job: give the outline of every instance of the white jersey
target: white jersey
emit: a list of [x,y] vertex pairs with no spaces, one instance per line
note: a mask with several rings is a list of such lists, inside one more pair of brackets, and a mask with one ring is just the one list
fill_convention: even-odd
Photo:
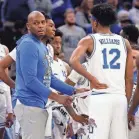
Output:
[[[52,106],[52,115],[54,123],[53,132],[53,138],[56,139],[66,139],[66,134],[68,122],[70,117],[67,111],[66,110],[63,105],[61,105],[57,104],[56,106]],[[65,81],[67,76],[67,72],[64,62],[60,59],[56,60],[58,61],[54,60],[53,61],[53,62],[51,66],[53,74],[60,80],[63,81]],[[53,91],[55,91],[54,89]]]
[[16,60],[16,48],[15,48],[8,54],[15,62]]
[[125,74],[126,64],[127,52],[125,44],[125,40],[120,36],[115,34],[103,34],[95,33],[97,34],[92,34],[90,35],[94,41],[94,48],[92,53],[88,59],[88,65],[89,63],[88,70],[92,75],[98,79],[100,83],[104,83],[108,85],[108,88],[99,90],[94,89],[95,92],[115,93],[121,94],[125,94]]
[[64,107],[65,106],[61,105],[57,104],[57,105],[52,107],[52,114],[54,122],[53,135],[53,139],[66,139],[66,136],[67,128],[70,117],[68,113]]
[[[89,88],[89,81],[83,76],[74,70],[73,69],[68,77],[70,80],[76,84],[75,87],[80,88]],[[88,70],[88,62],[86,62],[82,64],[85,69]]]
[[63,81],[65,81],[67,77],[67,70],[64,63],[61,59],[56,60],[58,61],[54,60],[53,61],[52,66],[51,64],[53,74],[59,79]]

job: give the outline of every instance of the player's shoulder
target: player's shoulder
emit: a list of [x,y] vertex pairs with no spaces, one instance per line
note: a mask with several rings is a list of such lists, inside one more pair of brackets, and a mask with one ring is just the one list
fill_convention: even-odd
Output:
[[10,53],[9,52],[9,51],[8,47],[2,44],[0,44],[0,49],[2,50],[1,53],[2,51],[6,54]]
[[80,42],[85,43],[90,43],[91,42],[92,44],[93,40],[91,36],[91,35],[88,35],[84,37],[80,40]]
[[8,47],[2,44],[0,44],[0,48],[4,49],[3,48],[5,49],[6,48]]

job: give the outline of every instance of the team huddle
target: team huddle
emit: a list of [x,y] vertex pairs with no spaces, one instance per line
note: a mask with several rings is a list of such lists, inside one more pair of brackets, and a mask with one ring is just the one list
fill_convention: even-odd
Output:
[[[92,10],[91,22],[94,33],[87,36],[80,40],[76,48],[72,54],[69,62],[70,66],[60,58],[62,42],[62,32],[56,29],[53,20],[42,12],[34,11],[29,14],[27,24],[28,34],[24,35],[17,41],[15,49],[9,53],[7,49],[4,45],[0,45],[0,55],[1,59],[0,64],[0,118],[0,139],[4,139],[4,135],[6,127],[13,128],[17,139],[72,139],[76,135],[78,139],[139,139],[138,125],[135,124],[139,122],[138,117],[139,93],[138,95],[139,84],[137,78],[137,71],[139,68],[139,63],[138,50],[135,46],[137,43],[139,32],[137,28],[133,25],[123,28],[120,35],[112,34],[109,27],[115,22],[117,18],[115,12],[109,4],[97,4]],[[14,62],[16,62],[16,80],[15,82],[8,76],[8,72],[7,68]],[[138,33],[137,38],[132,39],[132,34],[126,34],[129,30],[133,30]],[[15,90],[11,102],[10,88],[15,88]],[[80,60],[83,56],[86,58],[85,62],[81,64]],[[134,88],[133,85],[133,78],[134,80]]]

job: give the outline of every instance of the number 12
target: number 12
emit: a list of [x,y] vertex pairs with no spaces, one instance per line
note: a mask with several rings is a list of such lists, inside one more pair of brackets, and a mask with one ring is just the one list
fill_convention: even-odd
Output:
[[[103,63],[104,61],[103,65],[103,69],[120,69],[120,63],[117,62],[117,61],[120,57],[120,51],[117,49],[111,49],[108,53],[106,48],[105,47],[102,51],[103,57]],[[115,55],[112,60],[108,63],[107,55],[109,54],[113,55],[114,53]]]

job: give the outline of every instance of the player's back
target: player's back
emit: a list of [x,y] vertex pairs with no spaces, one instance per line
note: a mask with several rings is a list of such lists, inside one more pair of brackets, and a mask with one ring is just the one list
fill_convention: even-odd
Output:
[[115,93],[124,94],[125,94],[125,77],[126,61],[127,53],[125,44],[125,40],[120,36],[115,34],[101,34],[97,33],[95,34],[91,34],[91,36],[94,41],[94,49],[88,60],[89,66],[89,67],[88,71],[100,81],[100,83],[104,83],[108,85],[108,88],[99,90],[93,89],[97,92]]

